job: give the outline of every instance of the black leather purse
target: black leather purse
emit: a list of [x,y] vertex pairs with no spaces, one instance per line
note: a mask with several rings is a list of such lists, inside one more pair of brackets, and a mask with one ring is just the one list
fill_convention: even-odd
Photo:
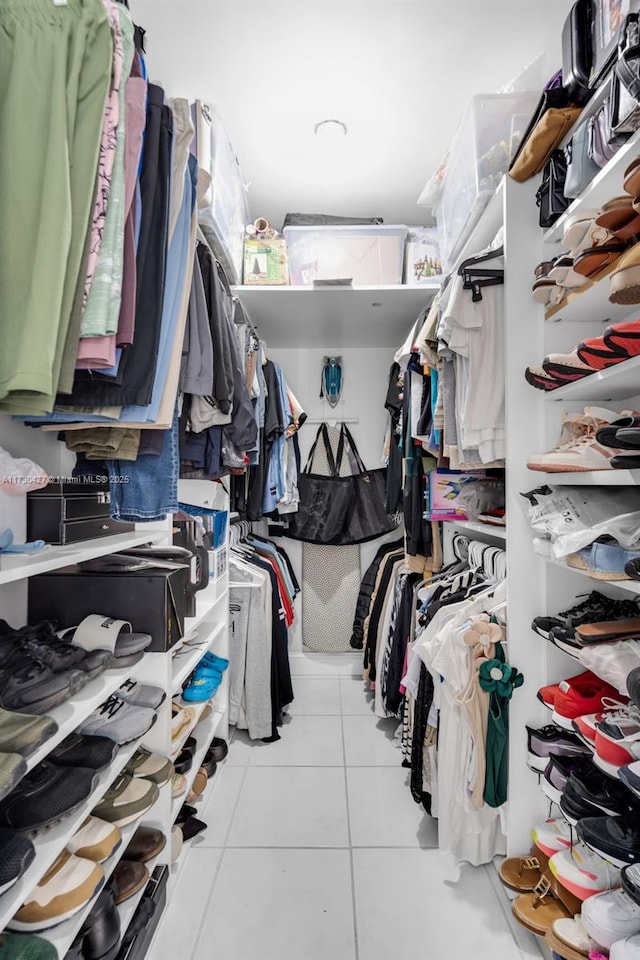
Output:
[[564,151],[560,150],[555,150],[545,165],[541,185],[536,194],[536,199],[539,209],[539,223],[542,228],[551,227],[567,208],[571,201],[564,196],[564,190],[567,173],[567,163]]
[[618,59],[612,74],[611,103],[611,135],[618,140],[624,140],[640,127],[640,17],[638,13],[632,13],[627,16],[621,36],[618,52]]

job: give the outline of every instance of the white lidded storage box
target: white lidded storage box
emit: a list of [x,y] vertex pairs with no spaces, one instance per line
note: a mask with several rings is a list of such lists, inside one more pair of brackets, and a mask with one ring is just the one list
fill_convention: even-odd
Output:
[[283,228],[288,250],[290,281],[291,285],[312,285],[314,280],[352,279],[354,285],[364,286],[401,284],[407,227],[403,225],[372,225],[347,226],[290,226]]
[[512,156],[524,132],[539,97],[539,92],[519,92],[510,94],[479,94],[471,98],[452,142],[439,198],[433,207],[437,222],[442,260],[446,270],[451,268],[464,243],[507,170]]

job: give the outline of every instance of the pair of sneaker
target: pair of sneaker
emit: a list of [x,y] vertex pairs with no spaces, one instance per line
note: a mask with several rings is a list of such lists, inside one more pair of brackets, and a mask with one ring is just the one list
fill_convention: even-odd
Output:
[[228,667],[230,661],[208,652],[203,656],[189,679],[185,683],[182,696],[185,701],[193,703],[208,701],[214,696],[222,682],[224,672]]
[[563,422],[558,443],[551,451],[530,456],[526,464],[530,470],[547,473],[596,471],[640,466],[640,418],[632,411],[615,412],[606,408],[591,406],[585,408],[583,415],[568,415]]
[[531,365],[525,372],[526,381],[538,389],[550,391],[585,377],[636,356],[640,355],[640,319],[629,322],[623,322],[609,325],[601,336],[581,341],[575,349],[566,354],[552,354],[546,357],[541,365]]

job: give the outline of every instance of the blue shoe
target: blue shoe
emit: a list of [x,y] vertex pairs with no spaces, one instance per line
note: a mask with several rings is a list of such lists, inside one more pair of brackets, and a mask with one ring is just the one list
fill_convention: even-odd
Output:
[[183,700],[190,702],[203,702],[212,698],[217,691],[222,681],[222,675],[219,671],[200,663],[194,672],[190,680],[183,690]]
[[207,652],[203,657],[199,665],[205,665],[208,667],[212,667],[222,674],[227,668],[229,664],[228,660],[217,656],[211,653]]
[[601,543],[596,541],[589,546],[569,555],[567,559],[568,566],[587,571],[593,578],[611,581],[630,579],[625,570],[625,565],[630,561],[640,557],[640,553],[636,550],[627,550],[616,543]]

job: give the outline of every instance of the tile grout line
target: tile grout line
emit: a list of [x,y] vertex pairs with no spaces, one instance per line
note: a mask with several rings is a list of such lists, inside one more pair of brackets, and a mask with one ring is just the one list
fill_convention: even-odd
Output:
[[[207,919],[208,909],[215,894],[215,890],[226,852],[228,838],[230,833],[240,800],[249,765],[244,766],[242,778],[227,830],[225,834],[223,847],[206,847],[202,846],[194,849],[223,849],[216,868],[214,872],[213,880],[208,898],[206,907],[198,927],[198,931],[194,943],[194,947],[191,953],[191,960],[194,960],[196,954],[198,949],[204,926]],[[230,738],[229,750],[231,750],[236,733]]]
[[352,918],[354,942],[354,952],[355,960],[359,960],[359,946],[358,933],[354,855],[352,840],[347,772],[347,758],[342,695],[342,677],[339,681],[341,731],[344,765],[343,770],[345,795],[347,830],[347,836],[348,842],[351,886],[352,904]]

